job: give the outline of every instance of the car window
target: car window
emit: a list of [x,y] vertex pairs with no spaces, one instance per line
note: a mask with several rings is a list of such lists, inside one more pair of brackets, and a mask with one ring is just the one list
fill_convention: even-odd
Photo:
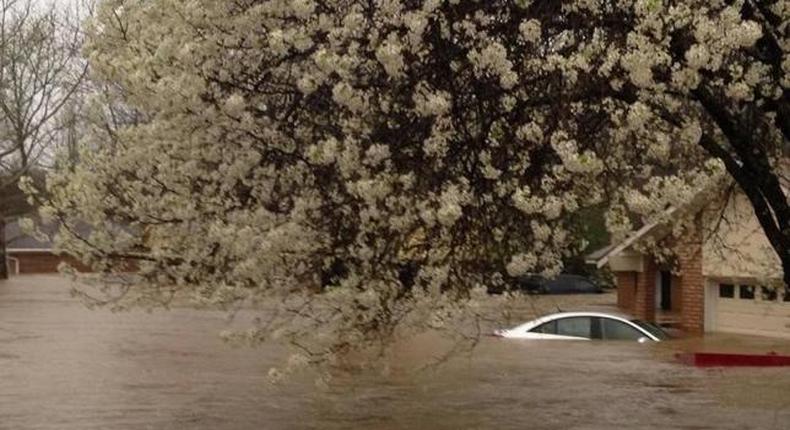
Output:
[[556,320],[550,321],[532,329],[529,331],[535,333],[548,334],[557,334],[557,322]]
[[587,338],[591,338],[591,317],[570,317],[568,318],[564,318],[557,320],[557,334],[559,335],[579,337]]
[[644,334],[633,327],[623,322],[608,318],[604,318],[602,321],[603,338],[607,340],[637,340],[642,337],[645,337]]
[[638,320],[631,320],[632,323],[636,325],[645,330],[660,340],[665,340],[670,337],[660,327],[653,323],[650,323]]

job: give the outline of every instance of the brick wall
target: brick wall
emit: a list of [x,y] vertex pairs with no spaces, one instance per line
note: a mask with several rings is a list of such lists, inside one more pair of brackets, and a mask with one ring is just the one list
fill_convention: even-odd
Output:
[[[79,271],[87,271],[89,269],[71,257],[63,256],[58,256],[46,251],[41,252],[24,252],[20,253],[10,252],[8,257],[13,257],[19,261],[19,274],[25,274],[48,273],[56,273],[58,266],[61,262],[65,261],[73,265]],[[13,270],[13,263],[10,261],[10,269]]]
[[682,309],[681,320],[681,329],[690,334],[702,334],[704,330],[704,285],[705,285],[702,268],[702,239],[698,228],[697,231],[689,233],[682,242],[675,245],[675,252],[678,258],[678,265],[681,272],[680,278],[681,292],[680,300]]
[[681,277],[672,274],[671,281],[671,292],[670,292],[672,299],[671,308],[671,312],[679,314],[682,312],[682,303],[681,296],[682,298]]
[[[680,272],[680,276],[672,276],[671,294],[672,298],[672,312],[680,315],[680,329],[689,334],[702,334],[704,330],[705,292],[705,282],[702,270],[702,239],[699,219],[696,219],[696,231],[689,232],[679,241],[674,244],[673,248],[677,257],[677,265]],[[617,306],[637,318],[647,321],[656,321],[656,295],[658,267],[650,257],[645,256],[645,266],[642,272],[615,272],[618,288]]]
[[657,269],[656,265],[651,258],[645,258],[645,266],[643,271],[638,273],[636,287],[633,314],[636,318],[651,322],[655,321],[656,304],[655,299],[656,277]]
[[640,272],[628,271],[630,272],[615,272],[618,290],[617,297],[618,307],[636,317],[645,321],[655,321],[655,310],[656,278],[657,268],[654,262],[648,258],[646,258],[644,271]]
[[636,286],[637,272],[630,271],[632,272],[616,272],[615,274],[617,285],[617,301],[618,307],[628,312],[633,312]]

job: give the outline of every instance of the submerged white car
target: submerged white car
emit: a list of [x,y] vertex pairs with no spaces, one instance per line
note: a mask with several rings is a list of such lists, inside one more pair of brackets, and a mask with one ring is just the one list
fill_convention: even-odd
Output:
[[668,338],[666,334],[659,326],[632,318],[626,315],[596,312],[563,312],[549,315],[530,321],[508,330],[498,330],[493,335],[508,338],[522,339],[567,340],[625,340],[642,342],[651,341],[659,342]]

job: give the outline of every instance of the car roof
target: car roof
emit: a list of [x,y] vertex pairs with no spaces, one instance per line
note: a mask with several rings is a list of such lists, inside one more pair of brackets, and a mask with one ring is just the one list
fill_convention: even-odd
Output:
[[553,319],[565,317],[603,317],[624,319],[629,321],[635,319],[633,316],[620,312],[613,312],[591,311],[572,311],[570,312],[561,312],[544,315],[539,318],[542,319]]
[[635,318],[630,315],[618,312],[583,311],[575,311],[573,312],[561,312],[544,315],[534,319],[518,325],[513,329],[524,328],[531,328],[540,324],[557,319],[573,317],[593,317],[618,319],[631,322]]

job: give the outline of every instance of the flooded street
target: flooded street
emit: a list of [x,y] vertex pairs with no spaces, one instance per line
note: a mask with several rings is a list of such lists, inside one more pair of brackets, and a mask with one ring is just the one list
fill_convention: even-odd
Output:
[[376,375],[338,376],[328,388],[317,388],[311,375],[298,376],[285,385],[273,386],[265,378],[269,368],[280,364],[285,352],[269,346],[253,349],[229,347],[217,336],[228,324],[223,313],[180,309],[168,312],[115,314],[88,310],[68,295],[66,282],[54,277],[19,277],[0,284],[0,429],[349,429],[598,429],[621,428],[660,429],[790,429],[790,368],[696,369],[673,362],[676,350],[729,348],[790,352],[788,341],[723,337],[650,345],[583,342],[527,342],[489,338],[471,354],[433,370]]

